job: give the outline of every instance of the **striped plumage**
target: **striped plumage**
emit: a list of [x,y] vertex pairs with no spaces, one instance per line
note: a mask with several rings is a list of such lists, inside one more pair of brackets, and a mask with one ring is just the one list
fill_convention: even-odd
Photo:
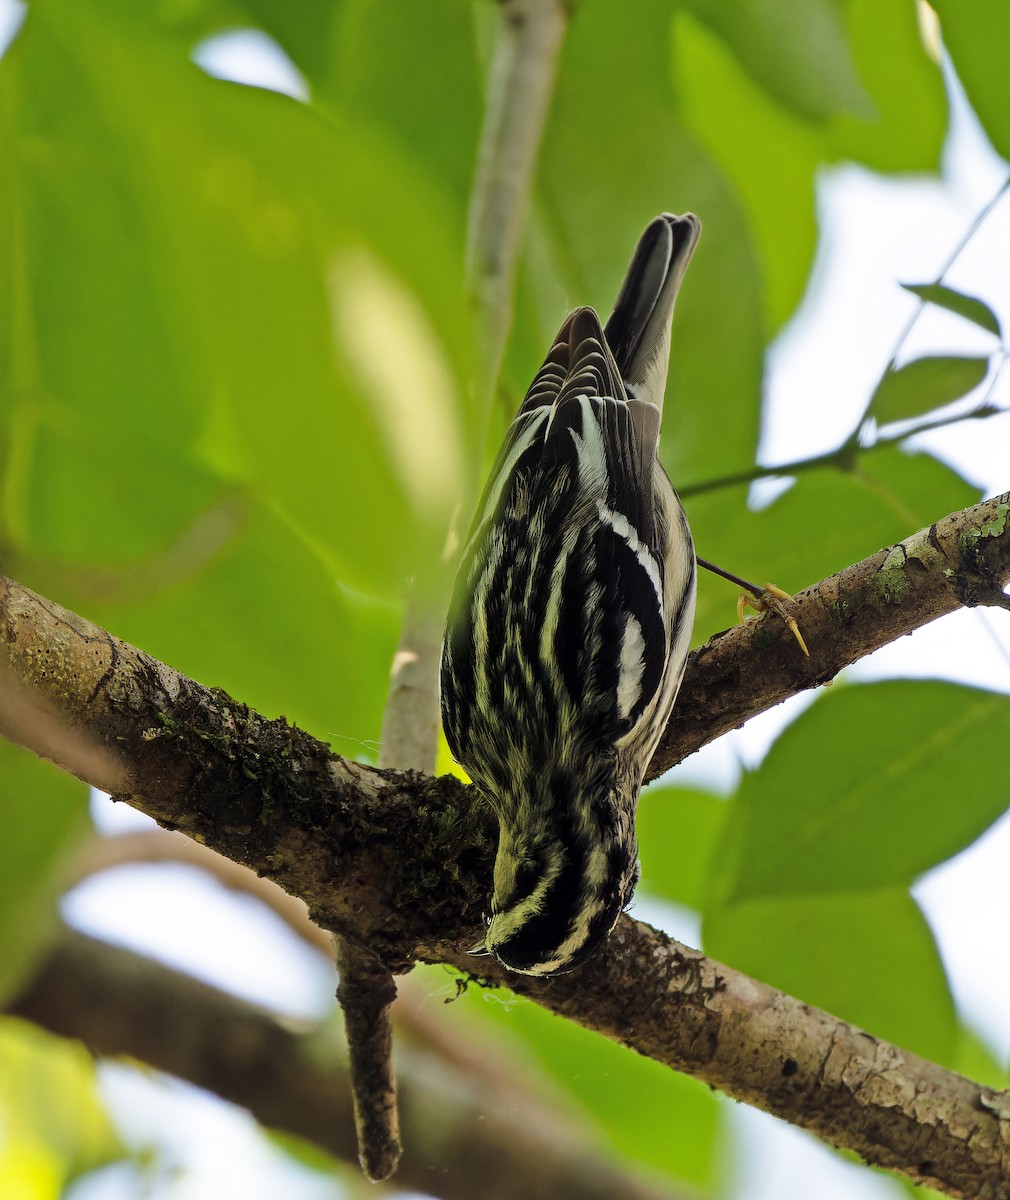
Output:
[[638,872],[634,817],[644,772],[670,714],[686,662],[694,610],[695,558],[685,514],[657,456],[674,301],[701,228],[697,217],[657,217],[642,235],[606,330],[592,308],[571,312],[510,427],[479,504],[460,563],[444,644],[441,675],[441,712],[450,749],[493,806],[501,825],[485,949],[514,971],[545,976],[574,968],[597,948],[631,898]]

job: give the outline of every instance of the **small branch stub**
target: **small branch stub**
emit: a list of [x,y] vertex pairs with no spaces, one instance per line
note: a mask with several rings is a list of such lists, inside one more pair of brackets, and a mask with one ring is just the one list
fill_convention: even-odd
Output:
[[343,1010],[348,1044],[351,1086],[360,1165],[367,1178],[374,1182],[384,1181],[394,1175],[401,1156],[396,1080],[392,1065],[392,1031],[390,1007],[396,996],[396,988],[390,973],[367,948],[346,937],[334,937],[334,949],[339,978],[337,998]]

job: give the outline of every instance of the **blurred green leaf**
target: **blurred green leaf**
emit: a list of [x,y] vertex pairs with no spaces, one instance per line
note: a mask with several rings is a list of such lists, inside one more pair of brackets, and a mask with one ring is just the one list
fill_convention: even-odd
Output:
[[934,52],[924,44],[917,7],[902,0],[846,0],[845,17],[856,70],[877,111],[870,119],[842,114],[831,125],[827,154],[836,161],[855,160],[882,172],[938,171],[947,125],[947,103],[942,73]]
[[[275,1129],[263,1129],[262,1133],[266,1141],[273,1147],[291,1159],[299,1167],[306,1171],[325,1177],[325,1184],[329,1184],[334,1194],[339,1194],[347,1171],[354,1169],[348,1164],[344,1164],[318,1145],[300,1136]],[[332,1037],[338,1037],[342,1039],[346,1036],[342,1029],[333,1031]]]
[[962,1024],[958,1033],[956,1069],[962,1074],[986,1087],[997,1089],[1005,1089],[1010,1083],[1010,1072],[1005,1061],[1001,1061],[980,1036],[971,1029]]
[[[332,8],[337,16],[329,46],[329,61],[321,92],[323,102],[334,100],[344,109],[363,114],[396,141],[399,153],[408,153],[442,184],[453,208],[459,244],[463,242],[469,192],[472,184],[484,101],[483,72],[477,54],[476,8],[450,0],[428,0],[420,5],[414,0],[344,0]],[[405,193],[401,219],[412,225],[414,221],[412,197]],[[272,0],[282,9],[291,8],[282,0]],[[461,271],[455,282],[462,285]]]
[[944,1193],[935,1190],[925,1186],[912,1184],[908,1179],[902,1179],[899,1185],[905,1194],[915,1198],[915,1200],[944,1200]]
[[[488,992],[472,985],[450,1005],[454,1028],[462,1019],[470,1023],[470,1036],[495,1042],[525,1086],[549,1104],[584,1117],[598,1134],[596,1141],[599,1152],[622,1156],[671,1178],[709,1190],[720,1177],[722,1109],[709,1087],[640,1056],[628,1054],[623,1047],[503,990]],[[436,968],[416,968],[414,974],[430,981],[430,996],[446,990],[446,973]],[[501,1103],[516,1103],[506,1088],[502,1090]],[[670,1139],[670,1129],[678,1131],[675,1139]]]
[[992,309],[979,298],[965,294],[940,283],[918,284],[901,283],[901,287],[917,296],[924,301],[945,309],[965,318],[987,331],[1001,338],[1002,334],[999,321]]
[[89,829],[86,786],[26,751],[0,740],[0,870],[0,1003],[14,991],[43,951],[56,921],[56,904],[70,856]]
[[[600,0],[580,4],[572,22],[541,156],[533,236],[540,253],[528,255],[524,264],[525,286],[554,305],[546,327],[533,332],[518,326],[504,384],[515,396],[524,393],[566,311],[576,303],[591,303],[608,316],[637,236],[651,218],[661,211],[700,213],[705,229],[676,313],[663,445],[664,459],[674,478],[737,468],[752,461],[757,434],[765,330],[758,264],[743,212],[725,178],[678,119],[669,83],[670,6],[657,0],[632,0],[619,6]],[[600,81],[620,79],[620,98]]]
[[704,900],[712,861],[731,807],[725,800],[711,794],[689,789],[653,785],[642,794],[638,810],[637,827],[642,863],[641,890],[700,911]]
[[823,696],[780,734],[759,768],[742,779],[727,827],[727,846],[718,893],[728,901],[864,890],[909,883],[920,874],[958,853],[984,832],[1010,805],[1010,697],[945,682],[897,680],[839,688]]
[[[188,561],[182,552],[170,560],[174,579],[161,579],[153,563],[149,590],[129,590],[148,581],[131,572],[124,578],[120,595],[110,586],[101,599],[88,601],[87,614],[116,633],[209,686],[218,686],[268,715],[283,714],[350,757],[376,758],[389,669],[399,627],[399,609],[376,604],[341,587],[321,560],[288,524],[264,508],[233,503],[205,515],[206,537],[216,538],[212,554],[202,554],[196,536],[183,548],[194,556]],[[59,593],[73,603],[72,578],[63,580]]]
[[[445,266],[461,259],[453,221],[437,189],[412,160],[389,148],[378,131],[329,113],[326,120],[283,96],[208,79],[186,61],[186,47],[121,14],[112,21],[100,2],[69,5],[55,1],[31,15],[4,66],[17,91],[20,122],[11,183],[29,232],[29,285],[20,291],[10,374],[25,424],[68,431],[83,446],[101,443],[105,465],[160,456],[165,470],[141,489],[131,510],[141,521],[152,486],[176,501],[175,528],[193,516],[193,497],[166,481],[176,462],[184,479],[186,460],[203,456],[220,470],[222,462],[326,549],[354,583],[397,590],[404,576],[437,560],[459,479],[467,475],[460,380],[466,377],[466,326],[457,279]],[[398,199],[406,191],[424,239],[405,227]],[[35,488],[30,452],[20,479]]]
[[41,424],[34,439],[30,484],[24,495],[23,546],[31,558],[54,559],[72,565],[101,564],[101,570],[118,569],[144,573],[160,559],[171,557],[171,547],[187,540],[188,532],[200,526],[201,515],[221,500],[223,485],[203,468],[180,456],[155,450],[139,455],[123,454],[116,469],[103,474],[98,468],[109,448],[106,439],[94,428],[66,431]]
[[673,43],[673,82],[680,116],[735,186],[744,204],[759,250],[771,330],[777,329],[791,314],[805,289],[816,244],[814,178],[825,162],[853,159],[883,171],[937,170],[945,129],[945,96],[941,74],[922,44],[914,9],[898,0],[851,0],[843,6],[830,3],[801,6],[738,0],[729,5],[693,0],[677,18]]
[[1005,159],[1010,158],[1010,116],[1006,101],[1006,49],[1010,42],[1010,8],[1001,0],[978,0],[970,5],[944,0],[937,0],[931,5],[940,18],[943,45],[950,55],[957,75],[965,90],[969,101],[997,152]]
[[[862,457],[854,473],[856,478],[878,502],[880,510],[877,520],[868,520],[863,537],[869,542],[871,533],[879,538],[880,547],[955,511],[976,503],[982,498],[978,486],[968,481],[955,470],[931,455],[895,445],[881,447]],[[904,523],[906,534],[896,533],[900,522]],[[858,557],[863,557],[874,551],[866,550]]]
[[283,0],[231,0],[231,9],[245,12],[252,23],[271,37],[313,86],[325,78],[329,69],[333,32],[343,5],[334,3],[330,0],[300,0],[295,6]]
[[787,0],[688,0],[688,7],[728,45],[752,80],[778,103],[806,119],[820,121],[845,111],[866,118],[874,109],[863,88],[851,55],[842,7],[833,0],[810,0],[799,6]]
[[[10,438],[1,489],[7,537],[24,546],[39,537],[43,552],[53,552],[53,523],[47,514],[62,500],[62,531],[75,529],[81,517],[95,520],[83,536],[116,558],[123,540],[130,550],[148,550],[193,512],[185,491],[167,486],[166,463],[178,459],[199,425],[199,398],[182,384],[186,363],[164,320],[159,298],[149,284],[161,255],[157,241],[119,167],[105,168],[125,155],[123,144],[100,123],[75,58],[59,41],[45,37],[34,9],[0,70],[0,260],[5,266],[0,301],[7,336],[0,341],[0,371],[6,402],[0,410]],[[130,488],[133,501],[124,505],[121,488]],[[107,480],[114,497],[99,497]],[[152,500],[144,517],[144,498]]]
[[[720,1114],[717,1100],[708,1087],[697,1080],[676,1073],[651,1060],[628,1054],[622,1047],[527,1002],[516,1006],[508,1016],[510,1026],[520,1029],[540,1061],[552,1075],[599,1123],[616,1151],[669,1177],[710,1188],[718,1177],[718,1141]],[[670,1140],[670,1130],[677,1130],[676,1140]]]
[[929,928],[913,899],[901,888],[856,893],[826,893],[711,906],[704,914],[704,944],[706,953],[742,971],[931,1060],[953,1066],[957,1031],[953,1003],[937,948]]
[[63,1196],[67,1185],[82,1174],[122,1158],[125,1152],[98,1095],[93,1057],[81,1044],[50,1035],[25,1021],[3,1016],[0,1020],[0,1121],[4,1134],[0,1157],[0,1192],[6,1197],[22,1197],[41,1200]]
[[793,312],[806,288],[817,242],[814,199],[814,175],[822,156],[819,132],[773,101],[745,74],[724,43],[709,30],[682,14],[674,27],[672,74],[679,114],[732,182],[743,203],[760,256],[760,266],[771,330],[779,328]]
[[983,381],[989,369],[989,359],[985,357],[961,356],[923,356],[894,369],[886,370],[872,395],[869,412],[881,424],[912,418],[931,411],[966,395]]

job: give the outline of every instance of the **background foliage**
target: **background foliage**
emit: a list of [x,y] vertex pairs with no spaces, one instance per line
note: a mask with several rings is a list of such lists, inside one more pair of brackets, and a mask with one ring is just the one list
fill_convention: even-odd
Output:
[[[845,446],[761,510],[749,506],[747,481],[702,487],[755,467],[766,350],[806,293],[818,243],[816,177],[826,164],[855,161],[880,172],[937,172],[948,114],[943,79],[910,0],[581,1],[573,16],[541,156],[500,397],[489,423],[467,403],[472,336],[461,288],[466,217],[496,15],[492,3],[454,0],[34,0],[0,68],[0,558],[4,570],[188,673],[271,714],[282,712],[344,753],[373,759],[406,578],[437,563],[454,508],[469,493],[567,308],[588,301],[607,311],[637,232],[659,210],[700,212],[706,231],[678,310],[663,458],[684,497],[700,553],[744,575],[798,589],[980,497],[972,484],[928,454],[873,444],[882,424],[923,415],[992,378],[1003,353],[995,314],[936,291],[927,295],[990,331],[993,353],[890,371]],[[961,685],[907,680],[836,687],[797,718],[730,797],[661,782],[642,804],[643,895],[702,912],[706,952],[942,1063],[1003,1079],[959,1021],[933,936],[908,887],[975,839],[1010,802],[1010,700]],[[488,1005],[472,994],[458,1004],[460,1022],[484,1038],[518,1038],[612,1148],[706,1195],[725,1192],[725,1108],[705,1089],[526,1005]],[[65,1181],[123,1153],[91,1093],[90,1067],[24,1027],[0,1022],[3,1194],[55,1196]],[[0,749],[0,992],[16,986],[50,929],[59,869],[84,832],[84,789],[11,749]],[[952,59],[997,151],[1010,152],[1000,3],[970,6],[936,2]],[[239,27],[263,30],[288,57],[305,85],[302,100],[209,77],[192,59],[207,37]],[[33,1086],[83,1098],[59,1121],[23,1105],[16,1079],[31,1055]],[[696,643],[731,622],[733,595],[703,578]]]

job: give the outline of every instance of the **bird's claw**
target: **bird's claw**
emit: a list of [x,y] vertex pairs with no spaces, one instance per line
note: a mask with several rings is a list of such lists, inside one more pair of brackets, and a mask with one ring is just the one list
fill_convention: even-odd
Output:
[[758,612],[772,611],[784,622],[798,643],[805,656],[809,658],[809,651],[795,619],[786,609],[784,602],[792,602],[792,596],[774,584],[768,583],[762,588],[756,588],[753,596],[743,592],[739,594],[737,607],[738,617],[742,624],[745,620],[745,609],[751,608]]

